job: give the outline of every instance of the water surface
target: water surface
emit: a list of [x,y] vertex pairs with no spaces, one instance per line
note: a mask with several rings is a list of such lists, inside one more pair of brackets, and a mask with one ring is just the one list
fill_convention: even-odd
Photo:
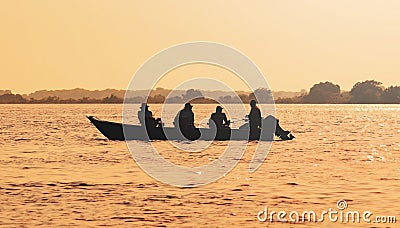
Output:
[[[84,116],[94,115],[102,119],[121,122],[121,105],[0,105],[0,224],[7,226],[55,226],[59,225],[86,226],[114,225],[125,226],[151,225],[160,226],[260,226],[285,226],[285,223],[259,223],[256,214],[266,206],[271,210],[300,211],[308,210],[321,211],[336,207],[336,201],[346,199],[349,210],[368,210],[377,215],[396,215],[400,220],[400,180],[400,105],[277,105],[277,115],[283,128],[293,131],[297,138],[292,141],[280,141],[274,142],[266,161],[254,174],[247,171],[257,143],[250,142],[240,163],[225,177],[212,184],[196,188],[175,188],[157,181],[146,175],[134,162],[125,143],[106,140]],[[219,157],[226,146],[226,142],[214,142],[206,151],[195,153],[181,152],[168,142],[155,141],[152,145],[162,149],[161,154],[172,162],[188,166],[199,166]],[[201,123],[214,110],[214,105],[196,105],[194,109],[197,123]],[[303,226],[336,225],[328,222],[319,223],[306,222]],[[151,105],[155,115],[160,115],[160,105]],[[239,125],[242,118],[232,113],[231,118]],[[149,142],[138,142],[145,149]],[[367,226],[363,223],[351,225]]]

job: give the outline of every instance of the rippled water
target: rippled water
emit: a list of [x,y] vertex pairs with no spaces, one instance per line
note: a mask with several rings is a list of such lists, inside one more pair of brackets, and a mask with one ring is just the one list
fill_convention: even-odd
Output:
[[[266,161],[254,174],[247,171],[257,143],[250,142],[241,161],[228,175],[214,183],[196,188],[175,188],[157,181],[146,175],[134,162],[125,143],[106,140],[84,116],[93,115],[106,120],[121,121],[121,105],[0,105],[0,111],[0,226],[54,226],[58,225],[87,226],[113,225],[126,226],[146,225],[151,226],[286,226],[288,223],[272,222],[261,223],[257,219],[258,212],[267,206],[269,210],[301,211],[312,210],[317,212],[331,208],[337,209],[336,202],[341,199],[346,199],[349,210],[370,211],[375,215],[394,215],[400,220],[400,105],[277,105],[277,115],[283,128],[293,131],[297,138],[292,141],[280,141],[274,142]],[[153,142],[154,146],[162,149],[161,154],[174,163],[189,166],[196,166],[217,158],[226,146],[226,142],[214,142],[207,151],[196,153],[179,152],[168,142]],[[213,109],[214,105],[195,105],[196,121],[201,122]],[[336,225],[326,221],[322,223],[304,222],[300,226]],[[153,105],[151,109],[160,116],[160,105]],[[361,223],[351,225],[372,226],[378,225]],[[145,142],[140,142],[143,147],[150,146]],[[233,116],[240,125],[240,117]]]

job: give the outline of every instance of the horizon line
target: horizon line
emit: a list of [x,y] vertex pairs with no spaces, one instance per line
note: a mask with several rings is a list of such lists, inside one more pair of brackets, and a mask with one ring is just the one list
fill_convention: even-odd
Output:
[[[15,91],[12,89],[0,89],[0,91],[9,91],[13,94],[28,95],[36,92],[43,91],[49,91],[47,92],[56,91],[67,91],[79,89],[90,91],[97,91],[112,90],[127,91],[127,89],[113,88],[95,89],[91,89],[80,87],[75,87],[73,88],[67,88],[59,89],[61,88],[53,89],[39,89],[29,92],[21,92]],[[185,89],[179,89],[174,91],[186,91],[192,89],[202,91],[213,91],[211,92],[217,91],[228,92],[232,92],[232,90],[215,89],[210,89],[192,88],[189,88]],[[303,89],[305,88],[296,91],[290,90],[275,90],[269,89],[273,92],[301,92],[304,90],[308,91],[310,89]],[[166,90],[174,90],[170,88],[159,87],[157,87],[150,90],[155,90],[159,88]],[[235,92],[252,92],[254,91],[246,90],[233,90]],[[137,90],[132,90],[134,91],[138,91],[149,90],[151,89],[141,89]],[[344,90],[342,91],[346,91],[348,90]]]

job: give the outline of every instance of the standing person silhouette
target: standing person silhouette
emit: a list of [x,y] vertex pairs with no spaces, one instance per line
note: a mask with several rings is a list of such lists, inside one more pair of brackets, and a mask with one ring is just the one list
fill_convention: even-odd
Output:
[[249,136],[249,140],[259,140],[261,132],[261,126],[262,128],[261,122],[262,118],[260,109],[257,107],[256,102],[255,100],[251,100],[250,104],[251,108],[251,110],[248,116],[249,120],[250,131]]

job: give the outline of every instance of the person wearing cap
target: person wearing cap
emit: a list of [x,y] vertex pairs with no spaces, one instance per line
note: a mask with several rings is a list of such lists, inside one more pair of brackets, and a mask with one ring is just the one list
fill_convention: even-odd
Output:
[[213,122],[217,128],[217,129],[221,129],[225,127],[229,127],[230,122],[231,121],[227,120],[226,114],[222,112],[223,108],[221,106],[217,106],[216,108],[216,112],[211,115],[209,123],[211,123],[212,120]]
[[261,113],[260,109],[257,107],[256,102],[255,100],[251,100],[250,104],[251,108],[251,110],[248,116],[249,120],[249,124],[250,130],[249,139],[252,140],[258,140],[260,136],[261,132],[261,119],[262,121]]
[[218,140],[225,140],[229,139],[230,135],[230,130],[229,126],[230,122],[231,121],[227,120],[226,114],[222,112],[223,108],[221,106],[217,106],[216,108],[216,112],[211,114],[210,121],[209,119],[209,124],[210,128],[216,128],[216,134],[215,139]]
[[178,114],[175,118],[175,119],[174,123],[176,127],[178,125],[180,129],[186,129],[195,128],[194,123],[194,114],[192,110],[192,106],[193,107],[190,103],[186,103],[184,107]]
[[195,140],[199,138],[201,134],[199,130],[195,127],[194,122],[194,114],[192,110],[192,106],[190,103],[186,103],[184,107],[181,111],[179,111],[174,120],[174,126],[179,129],[185,138],[191,140]]
[[157,119],[157,120],[153,117],[153,113],[148,109],[149,105],[148,107],[147,103],[142,103],[141,106],[140,110],[138,112],[138,117],[139,121],[142,126],[146,126],[146,128],[152,128],[156,127],[161,123],[161,119]]

